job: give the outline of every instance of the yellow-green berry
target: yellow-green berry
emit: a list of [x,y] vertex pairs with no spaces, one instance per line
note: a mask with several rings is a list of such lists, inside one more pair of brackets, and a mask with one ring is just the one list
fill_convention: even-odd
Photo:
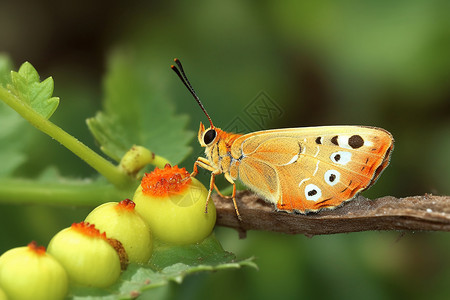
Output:
[[7,296],[6,295],[2,288],[0,288],[0,300],[8,300]]
[[208,192],[204,186],[195,178],[191,178],[189,173],[183,168],[173,167],[166,165],[164,169],[155,168],[153,172],[145,175],[132,200],[136,203],[136,209],[148,223],[154,237],[164,242],[174,244],[188,244],[200,242],[210,234],[215,224],[216,216],[216,211],[213,201],[210,200],[206,208],[206,201]]
[[121,269],[121,264],[119,255],[113,247],[109,243],[105,233],[102,233],[92,225],[85,222],[73,223],[71,227],[64,229],[56,234],[49,243],[48,252],[54,256],[63,266],[66,270],[70,278],[74,283],[86,286],[99,287],[107,287],[116,282],[120,275]]
[[103,204],[94,209],[86,218],[85,221],[95,225],[96,228],[106,233],[108,237],[116,239],[120,241],[125,249],[130,263],[148,263],[152,252],[152,239],[150,230],[148,225],[136,211],[134,202],[128,199],[119,202],[111,202]]
[[34,242],[32,242],[26,247],[20,247],[9,250],[0,257],[0,285],[7,296],[2,296],[0,291],[0,299],[8,299],[13,300],[17,299],[24,300],[30,299],[37,300],[41,299],[45,300],[58,299],[64,299],[68,290],[68,280],[67,273],[58,261],[45,251],[45,247],[39,246]]

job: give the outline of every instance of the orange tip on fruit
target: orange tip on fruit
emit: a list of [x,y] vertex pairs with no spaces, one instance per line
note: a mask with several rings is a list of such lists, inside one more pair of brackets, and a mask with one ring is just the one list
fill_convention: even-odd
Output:
[[171,167],[171,165],[167,164],[162,170],[156,167],[154,171],[150,173],[145,173],[145,174],[141,182],[141,185],[143,193],[148,195],[164,197],[170,194],[182,193],[187,187],[191,181],[189,172],[187,172],[185,168],[178,168],[178,166]]

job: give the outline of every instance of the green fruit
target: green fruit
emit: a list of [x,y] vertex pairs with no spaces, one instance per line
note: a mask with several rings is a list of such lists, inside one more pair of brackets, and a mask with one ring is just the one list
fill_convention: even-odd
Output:
[[8,299],[4,291],[2,291],[4,290],[0,288],[0,300],[8,300]]
[[191,178],[184,168],[180,169],[176,166],[165,165],[167,166],[163,169],[156,168],[152,173],[145,175],[132,200],[136,203],[136,211],[146,220],[149,225],[154,237],[164,242],[172,244],[189,244],[200,242],[210,234],[215,224],[216,216],[216,211],[213,201],[209,201],[206,213],[205,211],[208,192],[204,186],[195,178]]
[[12,300],[16,299],[23,300],[30,299],[37,300],[64,299],[68,290],[68,280],[67,273],[58,261],[46,252],[44,247],[38,247],[34,241],[26,247],[15,248],[7,251],[0,258],[0,285],[8,296],[8,298],[0,292],[0,299],[8,299]]
[[79,223],[74,223],[71,227],[64,229],[56,234],[49,243],[48,252],[54,256],[63,266],[66,270],[70,278],[74,283],[86,286],[99,287],[107,287],[116,282],[120,275],[121,269],[120,259],[118,254],[114,248],[108,242],[105,233],[101,234],[94,226],[84,222]]
[[96,208],[86,217],[85,221],[95,225],[96,228],[107,233],[108,237],[116,239],[120,241],[125,249],[130,263],[147,263],[151,257],[152,249],[152,239],[150,230],[148,225],[136,211],[134,202],[128,199],[119,202],[114,202],[106,203],[101,205]]

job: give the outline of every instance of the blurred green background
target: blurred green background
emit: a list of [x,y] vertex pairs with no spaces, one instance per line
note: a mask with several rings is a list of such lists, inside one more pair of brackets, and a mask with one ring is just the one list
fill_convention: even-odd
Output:
[[[182,1],[17,1],[0,1],[0,52],[9,54],[17,66],[29,60],[44,78],[54,76],[55,95],[61,97],[61,103],[52,120],[90,146],[99,151],[85,124],[85,119],[101,109],[102,77],[106,73],[108,57],[117,49],[128,51],[149,68],[147,75],[170,96],[177,113],[190,115],[189,129],[196,132],[199,121],[206,122],[205,117],[169,67],[174,57],[181,59],[194,87],[218,127],[229,128],[238,125],[249,131],[266,128],[348,124],[382,126],[394,135],[396,142],[391,164],[376,185],[363,195],[372,198],[388,195],[400,197],[429,193],[450,195],[450,2],[445,0],[371,1]],[[368,232],[309,238],[263,232],[249,232],[246,239],[240,241],[236,232],[226,228],[216,228],[216,234],[226,248],[241,257],[255,256],[260,269],[222,272],[192,276],[180,286],[174,284],[169,296],[174,299],[232,299],[316,298],[339,299],[347,298],[386,299],[405,297],[412,299],[450,299],[450,238],[448,233],[392,232]],[[0,205],[0,253],[33,240],[45,245],[56,231],[84,218],[91,208]],[[31,158],[16,174],[33,177],[49,165],[57,166],[62,175],[77,178],[93,176],[95,172],[59,144],[42,134],[29,143]],[[262,98],[277,106],[279,114],[255,121],[247,112]],[[192,156],[181,164],[189,170],[201,150],[194,139]]]

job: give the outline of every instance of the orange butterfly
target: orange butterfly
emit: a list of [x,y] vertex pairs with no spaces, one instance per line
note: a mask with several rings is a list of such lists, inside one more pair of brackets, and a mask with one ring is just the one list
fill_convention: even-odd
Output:
[[198,137],[200,145],[205,148],[206,158],[199,157],[195,163],[191,176],[198,174],[198,166],[211,171],[211,176],[208,200],[214,187],[215,176],[222,173],[233,186],[232,197],[237,216],[240,217],[235,198],[236,191],[235,180],[239,179],[252,190],[269,202],[276,204],[276,209],[281,211],[305,213],[325,208],[334,208],[346,201],[353,199],[355,195],[373,185],[381,173],[388,166],[394,142],[392,135],[384,129],[364,126],[327,126],[266,130],[242,135],[226,132],[214,126],[210,118],[187,78],[179,60],[175,59],[176,66],[171,66],[196,100],[210,122],[210,126],[207,130],[201,122]]

